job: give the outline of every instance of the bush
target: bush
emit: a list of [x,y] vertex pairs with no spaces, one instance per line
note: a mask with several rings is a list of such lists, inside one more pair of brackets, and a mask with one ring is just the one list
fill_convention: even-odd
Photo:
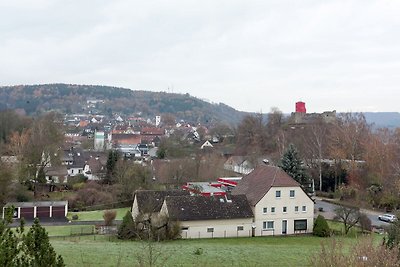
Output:
[[367,231],[371,231],[372,229],[371,221],[366,214],[362,213],[360,214],[359,223],[360,227],[362,231],[362,232]]
[[343,267],[352,266],[356,267],[367,266],[400,266],[399,255],[399,250],[395,249],[390,249],[382,245],[375,245],[372,238],[364,238],[350,246],[350,248],[345,247],[341,240],[331,239],[327,242],[323,242],[321,245],[321,251],[314,255],[310,260],[310,265],[318,267],[329,267],[333,266],[338,267]]
[[105,210],[103,216],[105,225],[107,226],[111,226],[113,223],[113,222],[116,217],[117,212],[114,210]]
[[72,216],[72,220],[78,220],[79,216],[78,218],[78,214],[77,216],[76,214]]
[[135,223],[133,220],[132,216],[130,211],[127,211],[126,215],[124,217],[122,222],[119,226],[117,235],[119,239],[135,239],[137,236],[137,231]]
[[318,215],[318,216],[314,223],[313,234],[317,236],[324,237],[329,237],[331,233],[331,231],[326,220],[324,216],[320,215]]

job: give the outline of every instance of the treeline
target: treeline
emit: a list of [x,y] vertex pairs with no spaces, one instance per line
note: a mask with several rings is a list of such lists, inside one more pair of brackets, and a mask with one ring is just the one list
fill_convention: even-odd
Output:
[[236,124],[245,114],[223,104],[212,104],[186,94],[180,94],[161,92],[140,91],[114,87],[93,85],[45,84],[47,85],[27,85],[0,87],[0,110],[11,109],[16,109],[28,115],[37,115],[49,111],[56,111],[62,114],[69,113],[81,113],[86,111],[82,108],[85,108],[87,99],[100,99],[105,100],[104,104],[96,104],[94,109],[98,112],[108,116],[117,113],[128,115],[134,114],[139,112],[144,116],[152,116],[166,114],[172,114],[178,118],[191,122],[210,123],[218,121],[222,121],[232,124]]

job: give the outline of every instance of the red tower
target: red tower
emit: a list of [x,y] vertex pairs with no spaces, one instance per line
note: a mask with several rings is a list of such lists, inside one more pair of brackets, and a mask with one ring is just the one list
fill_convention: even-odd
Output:
[[296,112],[301,113],[306,113],[306,111],[305,102],[304,102],[298,101],[300,102],[296,102]]

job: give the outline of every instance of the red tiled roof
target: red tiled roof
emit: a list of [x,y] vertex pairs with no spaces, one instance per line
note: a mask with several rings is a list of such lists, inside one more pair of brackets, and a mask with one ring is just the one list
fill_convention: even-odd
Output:
[[139,144],[141,143],[141,139],[140,135],[130,134],[112,134],[112,142],[114,143],[130,145],[131,144]]
[[281,168],[273,166],[265,165],[260,165],[250,173],[243,178],[233,190],[231,194],[237,195],[241,194],[245,194],[251,205],[255,206],[270,189],[272,187],[288,187],[299,186],[301,185],[297,182],[285,172]]

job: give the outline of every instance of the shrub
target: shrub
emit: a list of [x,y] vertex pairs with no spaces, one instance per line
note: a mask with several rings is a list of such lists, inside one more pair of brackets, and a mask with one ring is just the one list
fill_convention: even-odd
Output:
[[111,226],[113,223],[113,222],[116,217],[117,212],[114,210],[105,210],[103,216],[105,225],[107,226]]
[[323,237],[327,237],[330,236],[331,232],[331,231],[326,220],[324,216],[320,215],[318,215],[318,216],[314,223],[313,234],[317,236]]
[[310,265],[318,267],[332,267],[330,266],[340,267],[355,266],[353,267],[372,266],[399,266],[400,263],[399,258],[399,250],[395,249],[390,249],[382,245],[375,245],[372,238],[363,238],[349,248],[344,247],[343,242],[335,239],[330,239],[329,242],[323,242],[321,245],[321,251],[314,255],[310,260]]
[[361,228],[362,232],[367,231],[371,231],[372,229],[371,221],[366,214],[362,213],[361,212],[359,220],[359,224]]
[[126,215],[124,217],[122,222],[119,226],[117,235],[119,239],[135,239],[137,236],[137,232],[135,222],[134,222],[130,211],[127,211]]
[[201,248],[196,248],[193,253],[195,255],[202,255],[203,253],[203,249]]
[[78,218],[78,214],[77,216],[76,214],[72,216],[72,220],[78,220],[79,216]]

